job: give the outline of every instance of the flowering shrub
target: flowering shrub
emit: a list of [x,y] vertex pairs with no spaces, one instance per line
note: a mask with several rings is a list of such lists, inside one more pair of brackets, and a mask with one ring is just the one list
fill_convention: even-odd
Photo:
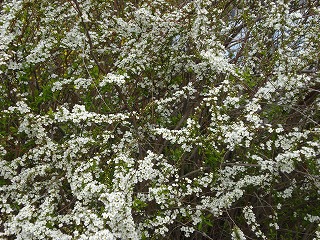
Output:
[[320,161],[320,118],[319,39],[320,7],[318,1],[214,1],[204,0],[182,1],[158,0],[153,1],[43,0],[6,0],[1,2],[0,27],[0,208],[0,238],[11,239],[320,239],[319,179]]

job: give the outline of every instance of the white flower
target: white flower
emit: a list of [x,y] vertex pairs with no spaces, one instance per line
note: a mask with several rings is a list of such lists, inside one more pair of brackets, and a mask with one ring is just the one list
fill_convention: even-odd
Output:
[[125,80],[127,77],[126,75],[122,75],[110,73],[108,73],[106,77],[100,82],[99,86],[102,87],[106,85],[108,84],[106,83],[112,83],[120,86],[124,84],[125,84]]

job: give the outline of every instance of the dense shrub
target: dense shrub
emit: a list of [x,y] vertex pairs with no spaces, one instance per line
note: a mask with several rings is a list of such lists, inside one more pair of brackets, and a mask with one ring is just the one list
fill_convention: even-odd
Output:
[[0,236],[4,239],[314,239],[320,239],[319,174],[320,164],[319,91],[320,7],[316,0],[272,1],[214,1],[204,0],[182,1],[156,0],[152,1],[98,0],[6,0],[1,3],[0,28],[0,208]]

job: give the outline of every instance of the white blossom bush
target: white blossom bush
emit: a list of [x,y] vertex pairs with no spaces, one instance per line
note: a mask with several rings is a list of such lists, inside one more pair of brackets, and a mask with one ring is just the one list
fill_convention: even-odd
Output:
[[121,0],[116,1],[81,0],[53,1],[4,0],[0,4],[0,104],[1,108],[0,123],[0,239],[320,239],[319,179],[320,161],[320,118],[319,39],[320,7],[318,1],[211,1],[207,0],[177,1],[164,0],[146,1]]

